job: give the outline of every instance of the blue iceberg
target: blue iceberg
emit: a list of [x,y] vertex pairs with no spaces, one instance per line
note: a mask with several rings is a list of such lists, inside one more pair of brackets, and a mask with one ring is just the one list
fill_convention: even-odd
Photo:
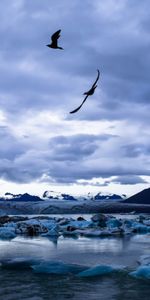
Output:
[[34,271],[34,272],[39,273],[45,273],[57,275],[77,274],[87,269],[87,267],[74,264],[69,264],[57,261],[56,262],[52,261],[47,261],[49,262],[43,262],[37,265],[33,265],[31,266]]
[[82,277],[88,277],[101,276],[109,274],[114,272],[118,270],[118,268],[114,268],[114,267],[106,265],[98,265],[94,267],[92,267],[79,273],[77,276]]
[[138,267],[136,271],[131,272],[130,275],[137,278],[150,279],[150,266],[142,266]]

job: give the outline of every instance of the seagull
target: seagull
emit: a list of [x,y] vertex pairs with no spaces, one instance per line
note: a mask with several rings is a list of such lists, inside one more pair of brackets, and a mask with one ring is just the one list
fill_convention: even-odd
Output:
[[47,47],[55,49],[59,49],[64,50],[63,48],[58,46],[57,43],[58,38],[59,40],[61,30],[56,31],[51,37],[51,41],[52,40],[51,44],[46,45]]
[[89,96],[93,95],[97,86],[96,84],[99,79],[100,72],[98,71],[100,70],[97,70],[98,74],[96,79],[90,90],[84,93],[83,95],[86,95],[80,106],[74,110],[69,113],[73,114],[71,113],[76,113],[82,106],[88,97]]

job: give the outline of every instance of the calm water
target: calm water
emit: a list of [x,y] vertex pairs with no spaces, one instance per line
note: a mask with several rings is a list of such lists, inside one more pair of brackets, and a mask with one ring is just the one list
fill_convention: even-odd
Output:
[[25,299],[31,300],[62,299],[91,299],[98,299],[109,300],[113,299],[120,300],[150,300],[150,284],[148,280],[131,278],[128,274],[129,271],[135,269],[138,265],[137,261],[142,254],[150,255],[150,235],[135,235],[122,238],[95,238],[91,239],[82,237],[77,239],[59,237],[58,241],[40,237],[34,238],[17,237],[11,241],[0,241],[0,261],[3,262],[9,259],[22,258],[26,260],[34,260],[39,263],[44,260],[57,261],[61,261],[65,263],[73,263],[83,265],[88,267],[102,264],[113,265],[119,265],[121,268],[126,267],[126,271],[94,278],[78,278],[74,275],[57,276],[46,274],[36,274],[30,268],[15,269],[8,268],[6,269],[0,268],[0,299],[10,300]]

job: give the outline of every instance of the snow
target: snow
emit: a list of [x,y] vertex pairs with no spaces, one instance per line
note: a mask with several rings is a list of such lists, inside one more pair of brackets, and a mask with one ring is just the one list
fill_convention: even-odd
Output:
[[[8,201],[4,200],[5,201],[0,201],[0,210],[1,214],[15,215],[19,215],[19,214],[23,215],[34,214],[38,215],[39,214],[64,214],[81,213],[79,214],[86,213],[96,213],[100,212],[100,211],[109,213],[113,212],[113,213],[117,212],[118,213],[119,211],[124,213],[125,212],[138,209],[139,211],[139,206],[135,204],[120,203],[113,200],[97,201],[93,201],[89,200],[81,199],[77,201],[69,200],[51,199],[51,200],[44,198],[47,200],[39,201],[22,201],[24,200],[18,201],[13,200]],[[148,207],[143,205],[142,204],[142,209],[144,209],[148,211]]]

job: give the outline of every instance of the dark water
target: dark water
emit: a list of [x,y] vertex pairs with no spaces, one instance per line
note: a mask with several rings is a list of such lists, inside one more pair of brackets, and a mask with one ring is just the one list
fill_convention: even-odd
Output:
[[28,271],[24,271],[23,273],[12,271],[3,271],[0,275],[1,285],[0,289],[1,293],[1,299],[13,300],[18,299],[38,300],[57,299],[89,299],[94,300],[98,299],[105,300],[128,300],[140,299],[149,300],[150,298],[150,290],[149,283],[143,281],[139,283],[135,280],[130,278],[112,276],[100,278],[89,280],[78,279],[74,277],[59,277],[47,275],[40,275],[32,274]]
[[60,237],[58,240],[54,239],[49,239],[40,237],[34,238],[17,237],[10,241],[0,241],[0,261],[3,262],[9,259],[22,258],[26,260],[34,260],[39,263],[44,260],[49,261],[61,261],[67,264],[72,263],[83,265],[88,267],[103,264],[120,266],[122,272],[109,274],[102,276],[87,278],[79,278],[73,274],[65,275],[60,275],[40,274],[34,273],[32,269],[26,268],[17,269],[8,267],[4,268],[0,267],[0,299],[10,300],[25,299],[31,300],[64,299],[88,299],[95,300],[99,299],[108,300],[150,300],[150,281],[145,279],[136,279],[129,276],[129,272],[137,268],[139,258],[143,255],[150,255],[150,235],[135,235],[122,238],[80,238],[76,239]]

